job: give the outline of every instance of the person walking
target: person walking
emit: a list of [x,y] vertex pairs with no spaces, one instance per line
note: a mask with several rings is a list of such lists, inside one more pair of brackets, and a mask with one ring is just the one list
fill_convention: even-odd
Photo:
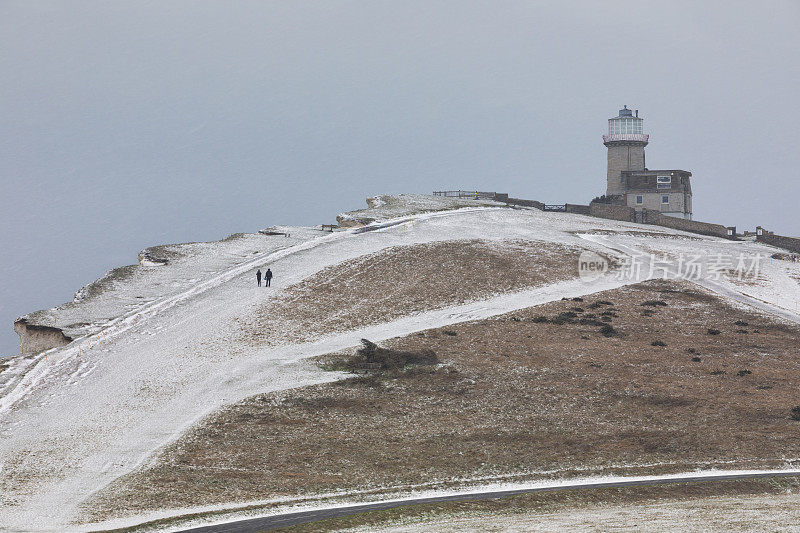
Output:
[[261,270],[259,268],[256,273],[257,282],[259,287],[261,286],[262,274]]
[[273,274],[269,268],[268,268],[264,275],[265,284],[266,288],[271,286],[271,280],[273,276]]

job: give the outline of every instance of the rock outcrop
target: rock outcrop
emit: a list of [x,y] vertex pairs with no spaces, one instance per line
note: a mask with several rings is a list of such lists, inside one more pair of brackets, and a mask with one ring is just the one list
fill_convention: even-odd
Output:
[[69,344],[73,339],[66,335],[58,327],[33,324],[29,324],[23,317],[14,322],[14,329],[20,337],[22,351],[22,355],[27,355],[39,353],[54,348]]

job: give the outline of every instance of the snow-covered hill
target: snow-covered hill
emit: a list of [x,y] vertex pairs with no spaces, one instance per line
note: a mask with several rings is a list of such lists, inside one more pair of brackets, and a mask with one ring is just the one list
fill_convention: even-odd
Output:
[[[0,524],[11,530],[48,530],[81,529],[80,504],[112,481],[153,459],[160,449],[209,412],[252,395],[335,379],[339,376],[305,363],[305,359],[356,345],[362,336],[377,341],[434,327],[483,318],[550,301],[631,284],[678,267],[681,256],[702,253],[709,257],[764,257],[757,278],[740,280],[732,276],[698,280],[703,286],[737,302],[787,320],[800,321],[800,264],[768,259],[775,250],[753,242],[734,242],[648,226],[562,213],[544,213],[534,209],[514,209],[489,202],[474,203],[429,197],[382,197],[369,209],[342,217],[365,225],[328,233],[312,228],[283,228],[290,236],[244,235],[217,242],[164,247],[163,265],[152,257],[143,264],[97,282],[72,304],[26,316],[28,323],[62,326],[74,340],[62,347],[9,360],[0,374]],[[457,303],[429,301],[365,323],[310,334],[295,342],[242,342],[242,324],[270,302],[281,300],[293,287],[324,271],[335,277],[337,266],[393,247],[452,241],[529,242],[591,250],[622,263],[626,255],[637,253],[666,255],[672,262],[660,270],[648,258],[633,277],[610,272],[590,282],[580,279],[576,263],[573,277],[474,297]],[[254,271],[269,266],[275,274],[271,289],[256,287]],[[266,316],[257,323],[269,337],[278,323]],[[379,299],[383,288],[376,285],[373,295]]]

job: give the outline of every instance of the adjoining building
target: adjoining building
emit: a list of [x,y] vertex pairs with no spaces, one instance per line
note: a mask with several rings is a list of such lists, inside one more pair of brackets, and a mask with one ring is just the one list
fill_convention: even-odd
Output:
[[638,110],[633,111],[624,106],[617,117],[613,117],[608,120],[609,127],[607,135],[603,135],[604,145],[608,148],[607,181],[606,197],[611,203],[633,207],[639,213],[644,209],[660,211],[662,214],[691,220],[692,212],[691,172],[683,170],[648,170],[645,165],[645,148],[649,142],[649,135],[643,132],[643,119],[639,117]]

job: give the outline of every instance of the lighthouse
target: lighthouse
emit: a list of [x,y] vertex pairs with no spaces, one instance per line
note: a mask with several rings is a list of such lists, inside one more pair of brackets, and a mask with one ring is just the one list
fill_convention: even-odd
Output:
[[618,116],[608,119],[608,134],[603,136],[604,145],[608,148],[607,157],[607,196],[616,196],[624,194],[625,190],[622,171],[645,171],[645,148],[648,143],[649,135],[643,133],[643,119],[638,116],[638,109],[635,113],[625,106],[619,112]]
[[608,119],[608,133],[602,136],[604,144],[607,148],[607,183],[606,196],[611,203],[619,205],[626,205],[635,209],[638,221],[643,220],[644,210],[657,211],[662,214],[692,220],[692,207],[691,172],[683,170],[651,170],[645,167],[645,148],[649,142],[649,135],[644,133],[643,119],[639,117],[639,110],[633,111],[624,106],[615,117]]

